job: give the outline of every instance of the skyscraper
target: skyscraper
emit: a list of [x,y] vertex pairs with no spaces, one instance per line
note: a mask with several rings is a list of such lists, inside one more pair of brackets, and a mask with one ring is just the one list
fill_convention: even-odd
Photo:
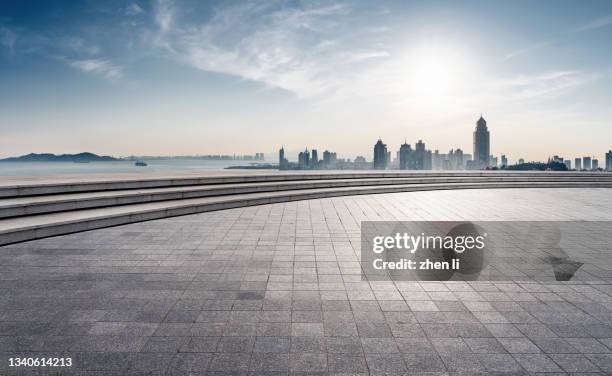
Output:
[[432,152],[425,149],[425,143],[420,140],[415,144],[415,170],[432,170]]
[[508,161],[506,155],[502,155],[501,158],[501,166],[499,166],[503,168],[508,166]]
[[490,134],[488,130],[486,121],[481,115],[476,124],[476,128],[474,132],[474,155],[475,167],[478,169],[483,169],[489,166],[490,146]]
[[583,157],[582,161],[583,167],[583,169],[588,170],[586,171],[591,170],[591,157]]
[[411,161],[412,163],[412,150],[410,145],[405,142],[405,143],[400,146],[399,156],[400,162],[399,166],[400,170],[414,169],[413,168]]
[[374,151],[373,168],[378,170],[382,170],[386,169],[387,165],[387,160],[388,154],[386,144],[385,145],[380,138],[374,146]]
[[316,169],[319,162],[318,157],[318,153],[316,149],[313,149],[311,153],[311,168],[315,168]]
[[582,162],[581,158],[575,158],[575,166],[574,166],[576,170],[580,171],[581,169],[582,171]]
[[284,147],[283,145],[279,151],[279,169],[282,170],[286,169],[288,165],[288,161],[285,157],[285,154]]
[[598,164],[598,160],[594,158],[593,157],[592,162],[591,169],[593,170],[597,170],[599,168]]
[[606,170],[608,171],[612,171],[612,150],[611,150],[605,154],[605,158]]
[[304,152],[300,152],[298,156],[298,161],[299,169],[306,169],[310,168],[310,154],[308,150],[306,148]]

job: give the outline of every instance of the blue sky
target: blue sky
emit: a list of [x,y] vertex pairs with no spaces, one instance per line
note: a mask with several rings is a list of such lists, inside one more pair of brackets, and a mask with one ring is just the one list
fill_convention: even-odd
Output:
[[406,137],[410,143],[423,139],[429,148],[443,152],[459,147],[471,153],[471,135],[476,119],[483,113],[491,129],[493,154],[507,153],[511,159],[544,159],[555,153],[569,158],[591,155],[601,158],[612,145],[612,1],[362,1],[340,2],[308,1],[211,2],[162,0],[158,1],[2,1],[0,9],[0,156],[33,152],[76,152],[85,150],[106,154],[187,154],[271,152],[283,144],[292,152],[307,146],[338,151],[341,156],[370,155],[373,144],[379,136],[395,151]]

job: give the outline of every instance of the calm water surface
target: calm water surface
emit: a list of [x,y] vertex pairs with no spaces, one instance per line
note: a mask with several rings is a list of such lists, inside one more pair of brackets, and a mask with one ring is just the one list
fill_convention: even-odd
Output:
[[145,173],[149,172],[196,171],[207,171],[222,170],[229,166],[245,165],[249,165],[250,161],[218,161],[210,160],[188,159],[149,160],[143,159],[149,166],[143,167],[135,166],[133,161],[101,162],[82,163],[60,162],[0,162],[0,176],[22,176],[56,174],[121,173]]

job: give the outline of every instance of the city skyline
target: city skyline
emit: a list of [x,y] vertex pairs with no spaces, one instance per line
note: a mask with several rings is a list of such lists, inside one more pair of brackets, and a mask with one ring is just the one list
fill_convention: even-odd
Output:
[[437,149],[433,151],[427,148],[425,142],[421,139],[414,143],[414,149],[408,142],[406,138],[394,155],[392,151],[380,136],[372,148],[371,163],[364,157],[367,153],[359,155],[354,158],[339,158],[336,152],[325,149],[323,153],[323,159],[318,158],[319,149],[306,147],[297,154],[297,162],[289,159],[283,144],[278,152],[278,170],[310,170],[314,169],[337,170],[353,169],[390,170],[477,170],[514,168],[518,165],[523,165],[525,170],[540,168],[552,168],[551,163],[564,165],[567,170],[581,170],[594,171],[600,168],[605,171],[612,171],[612,150],[607,151],[603,160],[604,165],[599,166],[599,158],[592,154],[588,156],[572,158],[565,158],[556,154],[548,157],[545,163],[541,160],[528,160],[518,157],[511,163],[506,153],[499,156],[490,153],[491,132],[482,113],[475,123],[473,134],[473,143],[472,154],[465,152],[460,146],[445,153]]
[[512,2],[455,1],[417,2],[209,2],[160,0],[156,1],[60,2],[5,1],[0,6],[0,158],[36,152],[69,153],[88,151],[107,155],[158,155],[272,153],[282,144],[288,150],[302,150],[305,145],[320,145],[320,150],[331,149],[343,156],[360,156],[370,149],[372,140],[384,135],[389,150],[399,150],[403,139],[424,140],[430,150],[471,149],[472,137],[465,129],[473,126],[475,113],[483,112],[495,125],[496,140],[491,143],[491,155],[542,161],[555,154],[574,157],[591,155],[602,161],[612,139],[612,111],[607,100],[612,96],[612,53],[608,45],[612,35],[612,2],[592,1],[588,7],[572,1]]

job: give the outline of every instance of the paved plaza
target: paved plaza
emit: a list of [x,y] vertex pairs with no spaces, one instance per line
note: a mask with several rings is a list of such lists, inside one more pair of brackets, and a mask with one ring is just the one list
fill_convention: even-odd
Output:
[[[0,374],[43,374],[296,375],[513,374],[612,374],[612,285],[600,282],[369,282],[361,279],[360,256],[360,221],[426,220],[525,221],[612,220],[612,189],[511,189],[436,191],[341,197],[240,208],[138,223],[0,247]],[[9,357],[72,357],[72,367],[56,368],[9,367]]]

